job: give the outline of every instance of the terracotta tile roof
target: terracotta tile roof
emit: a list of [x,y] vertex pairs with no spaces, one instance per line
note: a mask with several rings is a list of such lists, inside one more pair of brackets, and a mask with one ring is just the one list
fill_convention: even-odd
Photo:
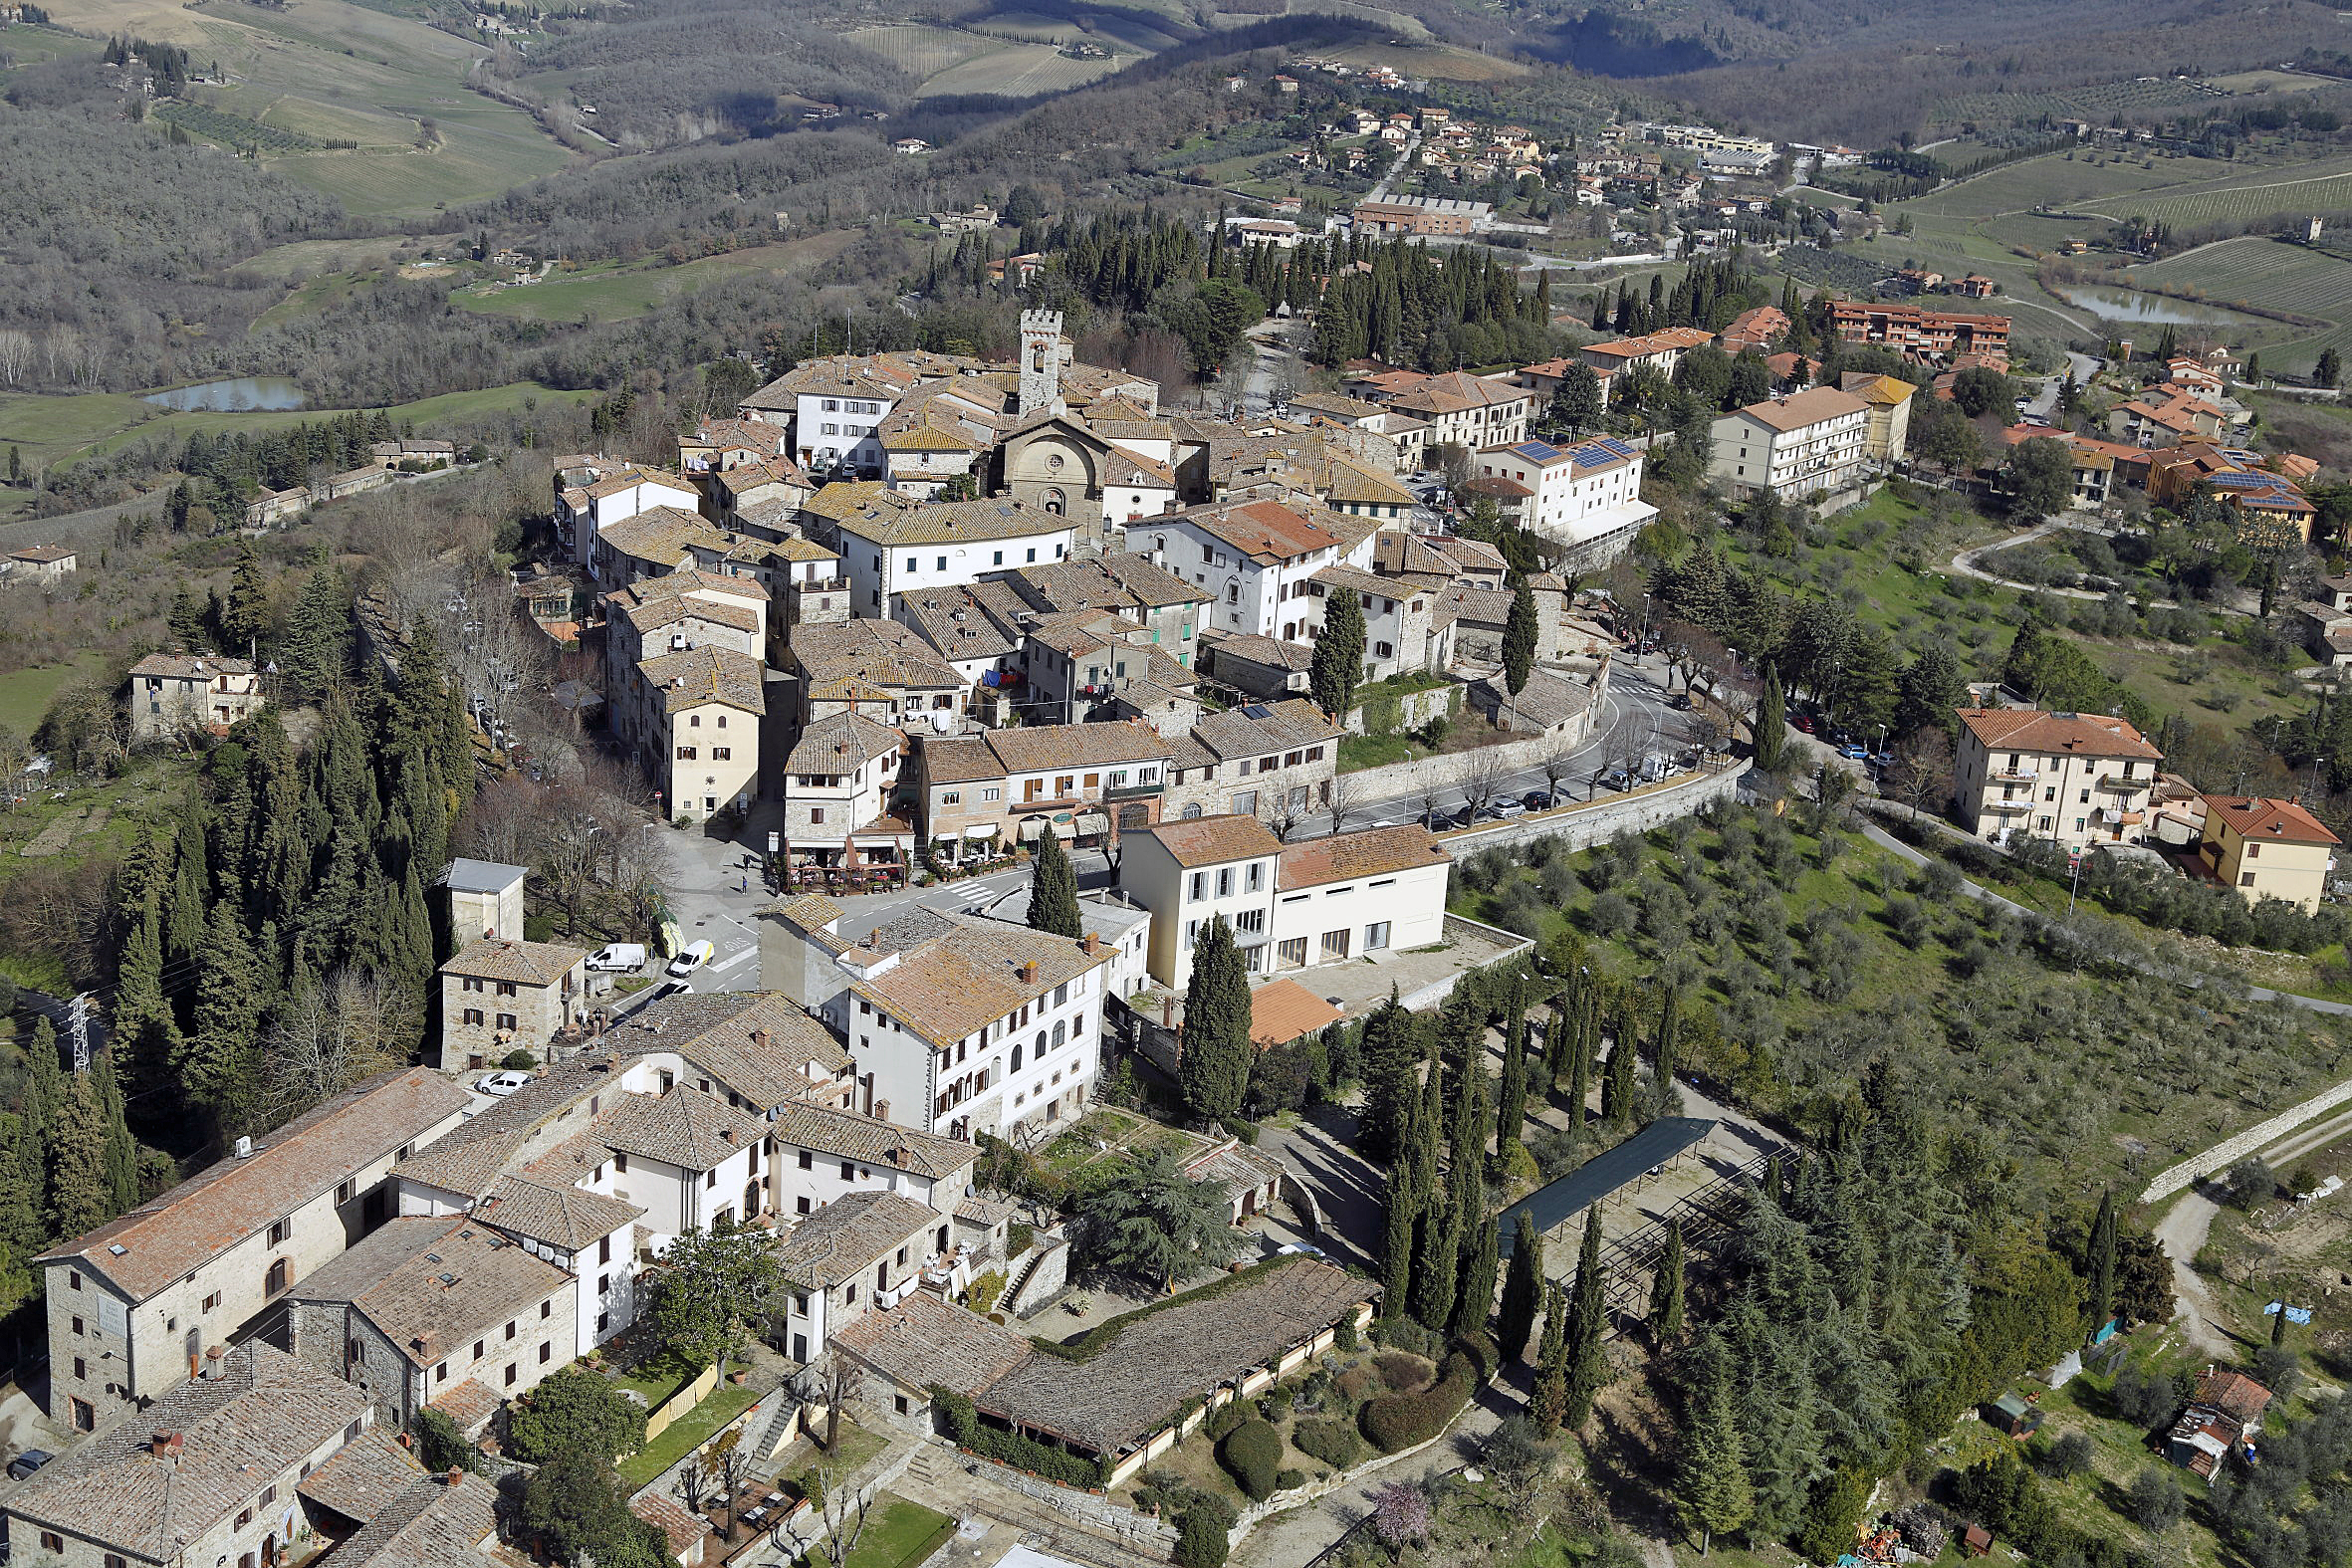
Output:
[[608,1108],[594,1125],[594,1136],[614,1151],[659,1161],[694,1172],[712,1171],[762,1138],[764,1122],[728,1105],[724,1100],[682,1084],[658,1096],[635,1094],[622,1095],[619,1105]]
[[1194,509],[1170,515],[1161,521],[1180,521],[1192,524],[1262,563],[1286,560],[1342,546],[1338,534],[1291,507],[1275,501],[1252,501]]
[[2147,742],[2130,722],[2110,716],[2022,709],[1961,709],[1959,715],[1965,727],[1984,747],[2056,754],[2063,753],[2109,758],[2161,761],[2163,754]]
[[1689,349],[1712,342],[1713,334],[1694,327],[1670,327],[1650,335],[1584,345],[1583,352],[1602,353],[1628,360],[1663,353]]
[[1006,777],[1006,771],[982,735],[953,736],[925,735],[917,738],[922,776],[927,784],[952,784]]
[[[799,1221],[780,1247],[780,1260],[786,1273],[794,1282],[814,1287],[829,1287],[862,1274],[877,1260],[908,1244],[946,1217],[895,1192],[869,1190],[846,1194]],[[913,1278],[917,1259],[911,1249],[906,1278]]]
[[902,1127],[872,1116],[803,1102],[787,1106],[769,1127],[777,1141],[877,1167],[885,1167],[936,1180],[971,1167],[978,1153],[973,1145]]
[[359,1523],[372,1518],[425,1472],[417,1459],[388,1433],[372,1427],[299,1481],[295,1489],[304,1497]]
[[622,493],[645,484],[665,485],[691,495],[693,486],[681,476],[657,469],[632,466],[615,471],[606,477],[594,480],[585,487],[585,495],[591,500],[598,500]]
[[629,1509],[636,1517],[661,1531],[671,1558],[678,1559],[714,1534],[710,1522],[687,1510],[680,1501],[656,1489],[645,1492],[630,1500]]
[[2207,1406],[2239,1423],[2249,1423],[2258,1419],[2274,1396],[2266,1387],[2240,1373],[2228,1370],[2208,1371],[2199,1379],[2194,1403]]
[[[259,1341],[247,1341],[223,1355],[212,1378],[186,1382],[162,1394],[150,1407],[68,1451],[18,1486],[6,1501],[8,1514],[94,1539],[118,1552],[159,1563],[172,1559],[183,1544],[206,1538],[252,1500],[262,1485],[293,1468],[367,1413],[367,1393]],[[152,1452],[155,1433],[178,1435],[178,1453],[159,1456]]]
[[912,498],[890,489],[884,481],[852,481],[825,484],[801,506],[803,511],[839,525],[854,521],[866,526],[878,526],[878,520],[886,514],[906,511],[917,504]]
[[52,544],[9,551],[9,559],[31,564],[44,564],[73,560],[77,554],[74,549]]
[[[1236,633],[1219,637],[1205,645],[1205,649],[1214,659],[1233,657],[1279,670],[1303,671],[1310,667],[1313,651],[1311,645],[1289,642],[1255,633]],[[1381,591],[1393,594],[1394,584],[1385,584]],[[1321,580],[1324,573],[1318,572],[1315,579]]]
[[788,657],[809,679],[813,688],[848,681],[864,683],[890,694],[908,690],[961,691],[966,683],[913,626],[893,620],[859,617],[833,624],[804,624],[793,629],[788,642]]
[[853,713],[843,713],[811,722],[796,742],[784,765],[786,772],[799,775],[827,776],[850,774],[870,761],[899,752],[906,742],[904,732]]
[[1188,868],[1210,866],[1283,853],[1283,845],[1261,819],[1251,814],[1225,814],[1167,821],[1145,828],[1128,830],[1126,837],[1148,838],[1160,844],[1181,865]]
[[1918,389],[1914,384],[1889,375],[1864,372],[1846,372],[1840,375],[1840,389],[1866,403],[1893,406],[1911,400]]
[[2218,817],[2242,837],[2251,840],[2330,845],[2342,840],[2296,801],[2286,799],[2210,794],[2203,797],[2210,817]]
[[1006,576],[1021,597],[1040,608],[1057,610],[1087,606],[1114,608],[1154,608],[1207,601],[1208,591],[1138,554],[1115,554],[1020,567]]
[[1863,400],[1836,388],[1816,386],[1784,398],[1762,401],[1737,410],[1735,415],[1748,417],[1776,431],[1785,433],[1845,415],[1867,412]]
[[716,701],[757,715],[765,713],[765,668],[760,660],[731,648],[704,646],[639,660],[637,668],[648,685],[660,689],[666,713],[678,713]]
[[442,974],[545,987],[557,984],[588,955],[586,950],[555,944],[484,938],[473,943],[439,968]]
[[648,1005],[602,1037],[621,1055],[666,1051],[682,1055],[760,1109],[772,1109],[803,1097],[816,1085],[847,1070],[848,1057],[829,1030],[781,992],[684,994]]
[[[1089,956],[1077,941],[1008,923],[968,917],[946,916],[943,933],[903,952],[896,965],[851,983],[851,989],[936,1048],[945,1050],[1026,1003],[1110,961],[1110,948]],[[1023,967],[1034,964],[1033,979],[1022,979]]]
[[461,1343],[524,1313],[569,1285],[571,1275],[468,1215],[392,1219],[294,1285],[290,1298],[300,1302],[347,1303],[374,1326],[413,1366],[430,1367]]
[[925,1389],[937,1385],[971,1398],[1036,1352],[1025,1336],[928,1292],[917,1289],[888,1311],[870,1312],[831,1336],[833,1345],[904,1389]]
[[143,1301],[244,1239],[407,1144],[418,1141],[470,1103],[466,1091],[428,1069],[415,1067],[374,1077],[271,1133],[255,1138],[249,1158],[224,1160],[114,1221],[43,1254],[37,1261],[73,1259],[121,1288],[135,1301]]
[[497,1529],[495,1485],[480,1476],[462,1471],[454,1486],[443,1476],[425,1476],[414,1482],[357,1533],[333,1550],[339,1568],[479,1568],[492,1560],[485,1548],[494,1541]]
[[1360,419],[1381,413],[1382,405],[1365,400],[1339,394],[1311,393],[1294,394],[1289,401],[1292,407],[1342,418]]
[[1022,538],[1068,530],[1073,526],[1067,517],[1027,508],[1022,502],[1004,498],[987,498],[973,501],[919,504],[894,517],[841,519],[838,526],[845,540],[851,536],[888,548],[910,545]]
[[1325,477],[1320,487],[1328,501],[1364,505],[1414,506],[1415,499],[1412,493],[1392,479],[1360,463],[1333,456],[1328,460]]
[[476,1218],[501,1231],[541,1241],[563,1250],[578,1251],[643,1218],[647,1211],[627,1202],[553,1181],[541,1182],[522,1176],[501,1177],[474,1211]]
[[1448,863],[1451,858],[1428,831],[1416,823],[1367,828],[1283,846],[1278,886],[1285,890],[1398,872],[1422,866]]
[[1337,740],[1338,727],[1309,700],[1294,698],[1271,704],[1254,703],[1238,709],[1203,716],[1194,726],[1190,737],[1222,761]]
[[723,550],[727,542],[718,527],[697,514],[676,507],[663,506],[650,508],[599,529],[596,539],[619,555],[667,567],[687,559],[695,546],[716,552]]
[[1293,980],[1282,977],[1252,991],[1251,1015],[1251,1038],[1261,1048],[1284,1044],[1341,1019],[1345,1014]]
[[1140,723],[1106,723],[1024,727],[986,732],[982,738],[1006,774],[1047,772],[1056,769],[1106,766],[1160,760],[1170,755],[1170,741]]
[[158,652],[147,656],[130,668],[131,677],[150,677],[189,680],[209,680],[218,676],[248,676],[254,672],[254,666],[247,660],[216,655],[188,655]]
[[429,1405],[451,1419],[461,1433],[477,1436],[503,1405],[503,1399],[478,1378],[469,1377],[460,1381],[428,1401]]
[[1379,1285],[1314,1258],[1297,1258],[1279,1263],[1225,1292],[1177,1301],[1126,1323],[1105,1348],[1083,1364],[1036,1351],[973,1398],[982,1411],[1070,1439],[1096,1452],[1117,1451],[1157,1432],[1174,1410],[1310,1338],[1379,1293]]

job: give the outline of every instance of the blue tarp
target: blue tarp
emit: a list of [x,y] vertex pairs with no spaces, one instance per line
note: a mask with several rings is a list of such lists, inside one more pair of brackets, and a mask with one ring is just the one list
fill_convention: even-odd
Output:
[[1712,1120],[1680,1117],[1656,1120],[1633,1137],[1508,1208],[1498,1218],[1501,1257],[1511,1257],[1519,1213],[1529,1212],[1538,1235],[1546,1233],[1576,1214],[1699,1144],[1720,1124]]

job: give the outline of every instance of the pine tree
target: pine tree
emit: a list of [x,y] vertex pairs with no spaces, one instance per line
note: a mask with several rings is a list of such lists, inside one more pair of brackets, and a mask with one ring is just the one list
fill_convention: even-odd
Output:
[[256,650],[268,631],[268,584],[261,562],[249,545],[241,553],[232,574],[230,589],[219,621],[223,648],[238,656],[248,656]]
[[[2117,1220],[2112,1190],[2103,1191],[2088,1242],[2089,1278],[2086,1299],[2089,1332],[2095,1335],[2113,1317],[2113,1305],[2117,1242]],[[2284,1319],[2283,1310],[2278,1316],[2282,1324]]]
[[1362,1072],[1365,1084],[1365,1104],[1359,1119],[1359,1142],[1372,1157],[1397,1164],[1405,1129],[1416,1108],[1422,1086],[1417,1077],[1416,1029],[1411,1013],[1402,1007],[1394,986],[1390,998],[1365,1019],[1361,1043]]
[[1078,903],[1074,867],[1062,848],[1051,822],[1040,838],[1036,855],[1027,921],[1031,928],[1075,940],[1082,936],[1082,921]]
[[278,656],[282,672],[298,692],[317,697],[348,676],[352,652],[353,622],[349,590],[340,571],[322,564],[310,573],[289,618]]
[[1536,1360],[1536,1374],[1529,1412],[1545,1434],[1557,1433],[1566,1415],[1569,1299],[1567,1292],[1554,1282],[1545,1290],[1543,1327]]
[[1684,1325],[1686,1293],[1686,1268],[1685,1243],[1679,1219],[1670,1220],[1654,1277],[1648,1317],[1653,1335],[1662,1346],[1679,1338]]
[[1552,395],[1549,410],[1551,420],[1579,436],[1597,424],[1603,412],[1603,399],[1598,375],[1590,366],[1579,361],[1567,367]]
[[1359,597],[1354,589],[1341,587],[1326,599],[1323,628],[1314,642],[1309,672],[1310,690],[1316,706],[1344,725],[1362,670],[1366,641],[1366,626]]
[[242,1122],[257,1087],[259,1021],[265,1007],[260,962],[230,900],[216,902],[207,925],[203,956],[197,978],[190,1030],[180,1042],[171,1064],[183,1101],[209,1118],[216,1136],[226,1136]]
[[1505,682],[1510,695],[1515,698],[1525,689],[1531,674],[1539,643],[1539,625],[1531,591],[1523,579],[1516,589],[1507,620],[1502,649]]
[[1562,1424],[1572,1430],[1580,1428],[1589,1417],[1595,1396],[1606,1381],[1607,1365],[1603,1336],[1606,1325],[1606,1274],[1600,1259],[1601,1243],[1600,1213],[1597,1204],[1589,1209],[1569,1310],[1566,1380]]
[[1754,718],[1754,767],[1766,775],[1778,773],[1786,760],[1786,699],[1776,665],[1766,660],[1762,692]]
[[1540,1306],[1543,1286],[1541,1240],[1529,1214],[1523,1208],[1518,1216],[1514,1235],[1514,1249],[1507,1272],[1498,1323],[1501,1348],[1507,1364],[1524,1356]]
[[1251,999],[1245,962],[1223,917],[1214,919],[1196,942],[1180,1033],[1179,1082],[1192,1115],[1214,1123],[1239,1113],[1252,1059]]
[[1755,1500],[1746,1460],[1746,1451],[1727,1377],[1719,1366],[1697,1392],[1678,1448],[1675,1509],[1684,1531],[1698,1535],[1704,1557],[1710,1554],[1714,1534],[1738,1532],[1753,1516]]

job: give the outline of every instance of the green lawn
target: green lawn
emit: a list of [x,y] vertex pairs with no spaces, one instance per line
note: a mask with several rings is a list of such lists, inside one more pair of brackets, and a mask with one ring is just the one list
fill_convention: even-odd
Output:
[[643,1486],[704,1442],[757,1401],[759,1394],[748,1387],[723,1384],[689,1413],[675,1421],[648,1446],[636,1454],[618,1461],[616,1469],[632,1489]]
[[844,230],[796,241],[757,247],[671,266],[655,263],[590,265],[532,284],[486,292],[461,291],[451,297],[463,309],[531,321],[579,323],[623,320],[646,314],[662,301],[693,291],[724,276],[754,274],[787,275],[802,273],[839,254],[856,239],[856,231]]
[[103,672],[106,662],[104,655],[85,653],[66,663],[16,670],[0,678],[0,727],[21,739],[29,738],[59,691],[76,678]]
[[[911,1568],[929,1558],[954,1533],[955,1521],[950,1517],[886,1490],[877,1496],[855,1547],[849,1552],[842,1568]],[[811,1562],[830,1562],[822,1547],[811,1555]]]

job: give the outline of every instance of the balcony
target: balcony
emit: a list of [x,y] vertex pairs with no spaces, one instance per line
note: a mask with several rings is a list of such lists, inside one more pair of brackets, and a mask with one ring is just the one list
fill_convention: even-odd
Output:
[[1999,768],[1992,771],[1989,776],[1994,782],[2020,783],[2030,784],[2038,780],[2038,773],[2036,769],[2020,767],[2016,768]]
[[2023,813],[2032,809],[2034,803],[2029,795],[2012,799],[2008,798],[1994,799],[1989,797],[1984,803],[1984,810],[1997,812]]
[[2126,778],[2118,774],[2106,774],[2097,779],[2097,788],[2125,793],[2138,793],[2148,790],[2155,782],[2153,778]]
[[1165,785],[1163,782],[1148,783],[1104,787],[1100,792],[1104,801],[1121,801],[1156,797],[1164,792]]

